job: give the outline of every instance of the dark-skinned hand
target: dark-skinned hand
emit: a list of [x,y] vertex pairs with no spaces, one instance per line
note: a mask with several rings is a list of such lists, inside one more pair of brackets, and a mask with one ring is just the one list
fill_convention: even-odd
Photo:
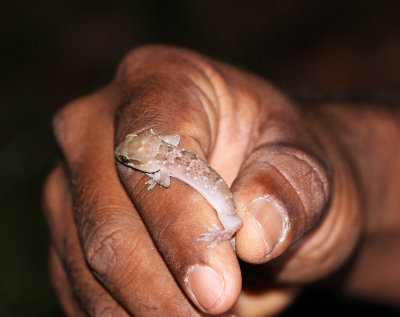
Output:
[[[258,316],[277,313],[291,302],[303,284],[328,275],[339,267],[350,255],[359,239],[365,216],[361,211],[359,193],[349,161],[336,141],[334,128],[325,122],[330,119],[316,111],[302,110],[270,84],[251,74],[184,49],[158,46],[148,46],[132,50],[121,63],[114,79],[106,88],[72,102],[61,109],[54,118],[54,130],[64,158],[48,177],[44,192],[45,212],[51,234],[50,263],[52,282],[64,309],[71,316],[85,315],[190,316],[235,312],[239,316]],[[146,175],[117,163],[114,154],[115,146],[129,133],[136,133],[151,128],[159,135],[180,134],[180,146],[200,156],[222,175],[232,189],[238,214],[244,222],[236,237],[236,254],[229,242],[222,243],[213,249],[207,249],[207,243],[196,241],[206,225],[219,223],[216,213],[200,194],[179,180],[173,179],[168,189],[158,186],[147,192]],[[258,276],[258,292],[248,292],[246,279],[250,272],[242,276],[237,257],[251,264],[257,264],[257,272],[266,272]]]

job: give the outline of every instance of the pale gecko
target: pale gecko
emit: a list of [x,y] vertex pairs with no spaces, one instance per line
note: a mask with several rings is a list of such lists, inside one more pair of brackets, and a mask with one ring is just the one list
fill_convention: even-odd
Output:
[[183,149],[178,147],[180,140],[180,135],[170,135],[160,136],[151,131],[144,132],[137,134],[128,134],[122,142],[116,147],[115,154],[118,160],[122,163],[135,169],[146,173],[151,178],[146,182],[150,191],[157,183],[166,188],[170,186],[170,177],[176,178],[186,183],[200,193],[216,211],[219,219],[225,230],[222,230],[215,224],[206,227],[207,232],[200,235],[199,241],[207,241],[212,242],[207,248],[213,248],[222,241],[231,240],[234,247],[234,236],[242,224],[242,220],[235,215],[235,206],[231,190],[221,176],[203,160],[196,155]]

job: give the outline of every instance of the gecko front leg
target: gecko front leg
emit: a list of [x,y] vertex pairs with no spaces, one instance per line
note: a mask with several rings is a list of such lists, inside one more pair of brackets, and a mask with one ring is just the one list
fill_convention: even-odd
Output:
[[155,187],[156,184],[159,184],[164,187],[169,187],[170,185],[170,177],[166,168],[162,167],[157,172],[153,173],[147,173],[145,174],[151,178],[151,179],[144,183],[149,185],[147,189],[148,190],[150,190]]

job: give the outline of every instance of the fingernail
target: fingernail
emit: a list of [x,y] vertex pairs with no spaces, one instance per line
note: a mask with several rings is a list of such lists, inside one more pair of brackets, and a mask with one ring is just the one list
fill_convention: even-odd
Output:
[[224,282],[216,272],[212,269],[206,266],[191,266],[188,270],[185,280],[186,285],[194,300],[197,301],[199,307],[205,312],[206,312],[216,307],[221,297],[224,286]]
[[287,215],[283,208],[276,202],[267,196],[262,196],[252,201],[249,207],[250,212],[258,223],[259,227],[258,229],[262,231],[262,235],[264,239],[266,246],[266,255],[268,255],[275,247],[279,242],[283,240],[287,232],[288,226],[288,222]]

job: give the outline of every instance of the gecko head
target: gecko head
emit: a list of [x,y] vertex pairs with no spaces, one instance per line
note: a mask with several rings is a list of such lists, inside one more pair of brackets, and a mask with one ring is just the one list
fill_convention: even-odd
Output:
[[146,165],[154,158],[158,151],[158,148],[160,144],[159,137],[154,134],[148,133],[144,133],[138,135],[134,134],[130,134],[126,135],[125,139],[116,147],[115,151],[115,155],[118,160],[119,161],[124,164],[140,170],[147,170]]

